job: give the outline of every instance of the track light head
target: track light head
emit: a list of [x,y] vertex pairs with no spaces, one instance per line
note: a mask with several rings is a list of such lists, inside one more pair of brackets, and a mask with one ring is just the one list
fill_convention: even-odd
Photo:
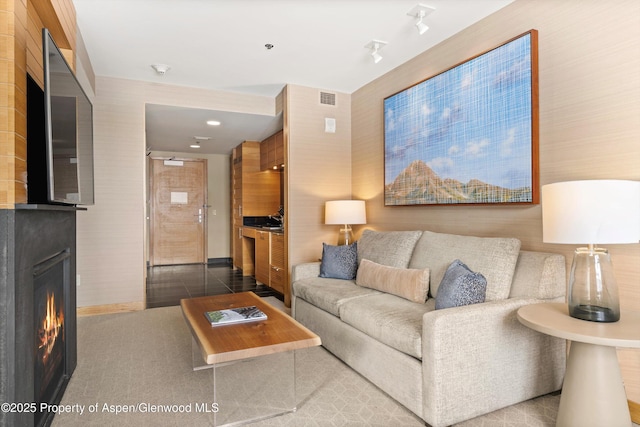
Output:
[[170,69],[170,66],[165,64],[152,64],[151,67],[155,70],[158,75],[163,76],[167,73],[166,72]]
[[383,46],[387,44],[386,42],[378,40],[373,40],[364,47],[371,50],[371,55],[373,59],[376,64],[382,60],[384,58],[380,55],[379,51]]
[[371,54],[372,58],[374,59],[374,63],[376,63],[380,62],[383,58],[378,52],[376,48]]
[[415,25],[418,30],[420,35],[424,34],[429,28],[422,20],[421,18]]
[[429,28],[423,21],[425,17],[435,10],[435,8],[421,4],[418,4],[407,13],[407,15],[411,16],[417,19],[417,21],[415,25],[420,35],[424,34]]

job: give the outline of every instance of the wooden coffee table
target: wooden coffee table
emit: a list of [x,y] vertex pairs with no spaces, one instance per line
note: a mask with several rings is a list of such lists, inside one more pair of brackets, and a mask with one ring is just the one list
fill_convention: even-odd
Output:
[[[193,338],[194,370],[203,368],[195,364],[195,359],[201,357],[205,365],[213,368],[214,401],[218,411],[214,415],[214,425],[241,424],[268,418],[296,410],[295,391],[295,351],[321,345],[320,338],[291,317],[267,303],[252,292],[245,292],[180,300],[182,311]],[[208,311],[248,306],[257,305],[267,316],[266,320],[212,327],[203,314]]]

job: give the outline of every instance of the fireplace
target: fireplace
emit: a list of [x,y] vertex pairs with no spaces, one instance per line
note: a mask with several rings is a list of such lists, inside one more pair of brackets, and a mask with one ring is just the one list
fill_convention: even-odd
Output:
[[60,400],[62,391],[69,379],[66,371],[65,320],[64,306],[65,292],[68,288],[70,260],[70,249],[67,248],[48,259],[34,266],[34,349],[35,353],[34,364],[34,400],[39,411],[35,415],[35,426],[44,425],[48,420],[48,411],[40,411],[41,403],[57,404]]
[[58,404],[77,364],[76,273],[76,208],[50,205],[17,205],[15,210],[0,210],[0,280],[0,299],[0,401],[10,403],[36,403],[38,412],[0,412],[0,426],[30,427],[51,425],[55,412],[41,410],[40,403]]

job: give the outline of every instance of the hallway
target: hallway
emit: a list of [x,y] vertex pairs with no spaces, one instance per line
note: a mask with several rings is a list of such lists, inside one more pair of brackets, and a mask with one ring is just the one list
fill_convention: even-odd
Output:
[[148,267],[147,271],[146,292],[146,308],[180,305],[180,299],[239,292],[252,291],[262,297],[269,296],[274,296],[283,301],[283,296],[264,285],[258,285],[252,276],[242,276],[240,272],[227,265],[185,264],[187,265],[175,265]]

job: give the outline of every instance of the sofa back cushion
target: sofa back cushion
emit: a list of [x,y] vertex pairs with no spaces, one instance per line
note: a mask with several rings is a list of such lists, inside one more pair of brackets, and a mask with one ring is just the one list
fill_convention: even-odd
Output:
[[427,295],[429,288],[429,269],[413,269],[392,267],[381,265],[367,259],[363,259],[357,271],[356,283],[357,285],[396,295],[414,302],[422,304],[427,300]]
[[566,261],[564,256],[560,254],[528,251],[521,251],[517,263],[509,298],[519,297],[524,298],[557,299],[562,299],[566,294]]
[[364,230],[358,242],[358,266],[364,258],[379,264],[399,268],[407,268],[409,264],[414,248],[418,240],[422,234],[422,231],[394,231],[382,232],[370,230]]
[[439,285],[448,267],[454,260],[458,259],[467,265],[470,269],[483,275],[487,279],[486,301],[501,300],[509,297],[512,281],[521,243],[517,238],[487,238],[439,233],[424,231],[414,250],[413,255],[409,264],[409,268],[419,269],[430,268],[430,293],[432,297],[436,297]]

